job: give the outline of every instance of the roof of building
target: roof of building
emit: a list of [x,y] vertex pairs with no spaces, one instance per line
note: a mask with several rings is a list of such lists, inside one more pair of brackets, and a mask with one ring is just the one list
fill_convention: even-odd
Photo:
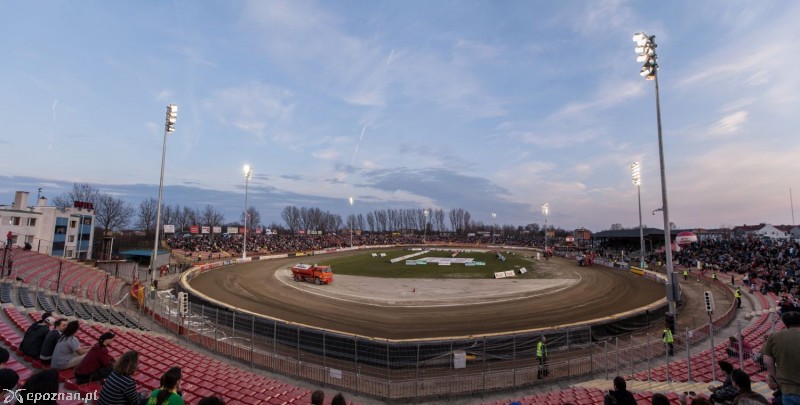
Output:
[[[637,227],[633,229],[613,230],[602,231],[593,234],[592,237],[596,239],[601,238],[640,238],[640,231]],[[663,237],[664,233],[663,229],[651,228],[644,228],[643,233],[645,237],[652,235],[654,235]],[[672,230],[671,234],[675,235],[683,230]]]
[[[120,255],[127,256],[150,257],[152,256],[153,251],[151,250],[145,250],[139,249],[137,250],[132,250],[122,251],[121,250]],[[169,251],[163,250],[159,250],[158,253],[160,255],[169,253]]]

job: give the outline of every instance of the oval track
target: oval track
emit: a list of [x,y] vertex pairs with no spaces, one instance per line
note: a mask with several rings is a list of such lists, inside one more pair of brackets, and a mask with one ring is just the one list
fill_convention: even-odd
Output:
[[197,276],[191,282],[191,287],[214,299],[245,310],[288,321],[351,334],[388,339],[414,339],[480,335],[548,327],[602,318],[651,304],[664,296],[664,286],[620,270],[596,266],[590,268],[578,267],[573,260],[554,258],[540,266],[551,268],[555,272],[578,273],[582,279],[580,283],[555,294],[475,305],[441,307],[373,306],[310,294],[287,286],[275,279],[275,272],[300,261],[299,257],[251,263],[212,270]]

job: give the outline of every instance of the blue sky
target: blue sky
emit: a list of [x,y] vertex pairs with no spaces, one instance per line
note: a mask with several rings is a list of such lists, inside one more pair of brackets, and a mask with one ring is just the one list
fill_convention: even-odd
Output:
[[661,217],[650,212],[661,206],[654,86],[641,78],[631,36],[640,30],[656,36],[671,220],[681,227],[713,227],[751,223],[792,223],[788,188],[800,196],[798,122],[800,77],[797,73],[800,3],[772,1],[636,2],[614,1],[409,1],[298,1],[0,2],[0,35],[4,40],[0,84],[0,139],[4,168],[0,182],[0,201],[8,203],[18,188],[54,198],[73,182],[88,182],[133,202],[157,195],[165,105],[179,105],[177,131],[168,138],[164,201],[192,205],[218,204],[229,220],[238,219],[243,201],[243,164],[254,166],[250,200],[267,222],[277,221],[283,205],[314,206],[347,215],[347,196],[354,196],[356,213],[384,207],[466,208],[475,220],[490,223],[494,211],[499,224],[543,223],[540,204],[550,202],[549,223],[566,228],[608,229],[612,223],[638,226],[636,192],[630,181],[630,162],[642,160],[644,224],[661,227]]

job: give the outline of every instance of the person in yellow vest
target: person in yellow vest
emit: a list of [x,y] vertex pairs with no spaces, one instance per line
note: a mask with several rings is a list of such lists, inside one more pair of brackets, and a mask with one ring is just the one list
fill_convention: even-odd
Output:
[[546,342],[546,337],[542,336],[539,342],[537,342],[536,349],[536,355],[539,365],[538,376],[539,380],[549,375],[548,363],[547,365],[548,358]]
[[741,304],[742,298],[741,300],[742,295],[741,292],[740,287],[737,287],[735,291],[735,296],[737,303],[737,308],[741,308]]
[[674,354],[674,340],[672,332],[667,326],[663,331],[662,334],[662,340],[668,347],[668,355],[671,356]]
[[716,281],[717,280],[717,276],[715,271],[713,272],[712,273],[712,280]]
[[689,273],[688,274],[688,269],[685,268],[683,271],[684,280],[687,281],[688,281],[688,277]]

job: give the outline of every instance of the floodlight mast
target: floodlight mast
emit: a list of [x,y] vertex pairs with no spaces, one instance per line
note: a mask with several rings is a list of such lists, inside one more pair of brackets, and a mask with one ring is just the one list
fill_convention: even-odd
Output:
[[244,211],[244,228],[242,260],[246,259],[246,241],[248,234],[248,210],[247,206],[248,194],[248,184],[253,172],[253,168],[249,165],[244,165],[245,183],[246,186],[245,190]]
[[547,216],[549,213],[549,203],[545,203],[541,205],[541,211],[545,218],[544,227],[544,233],[545,239],[544,244],[545,256],[546,258],[548,253],[547,250],[547,237],[548,239],[547,230]]
[[655,35],[649,36],[642,32],[635,34],[632,39],[636,44],[635,52],[639,55],[636,61],[644,63],[639,74],[649,80],[653,80],[655,87],[657,122],[662,198],[662,206],[664,229],[666,264],[668,311],[673,317],[676,313],[676,299],[678,292],[673,267],[671,233],[669,217],[668,202],[663,144],[658,77],[658,67],[656,50]]
[[638,204],[639,221],[640,239],[640,268],[645,268],[646,265],[645,260],[645,248],[643,232],[642,216],[641,201],[641,175],[640,162],[636,161],[631,165],[632,179],[632,184],[637,188]]
[[166,109],[165,127],[164,128],[162,152],[160,179],[157,206],[155,234],[155,239],[153,253],[151,258],[150,269],[152,280],[157,280],[159,276],[156,266],[157,262],[161,221],[161,211],[162,205],[163,187],[165,160],[167,135],[175,131],[175,125],[177,118],[177,105],[173,104],[169,104]]

